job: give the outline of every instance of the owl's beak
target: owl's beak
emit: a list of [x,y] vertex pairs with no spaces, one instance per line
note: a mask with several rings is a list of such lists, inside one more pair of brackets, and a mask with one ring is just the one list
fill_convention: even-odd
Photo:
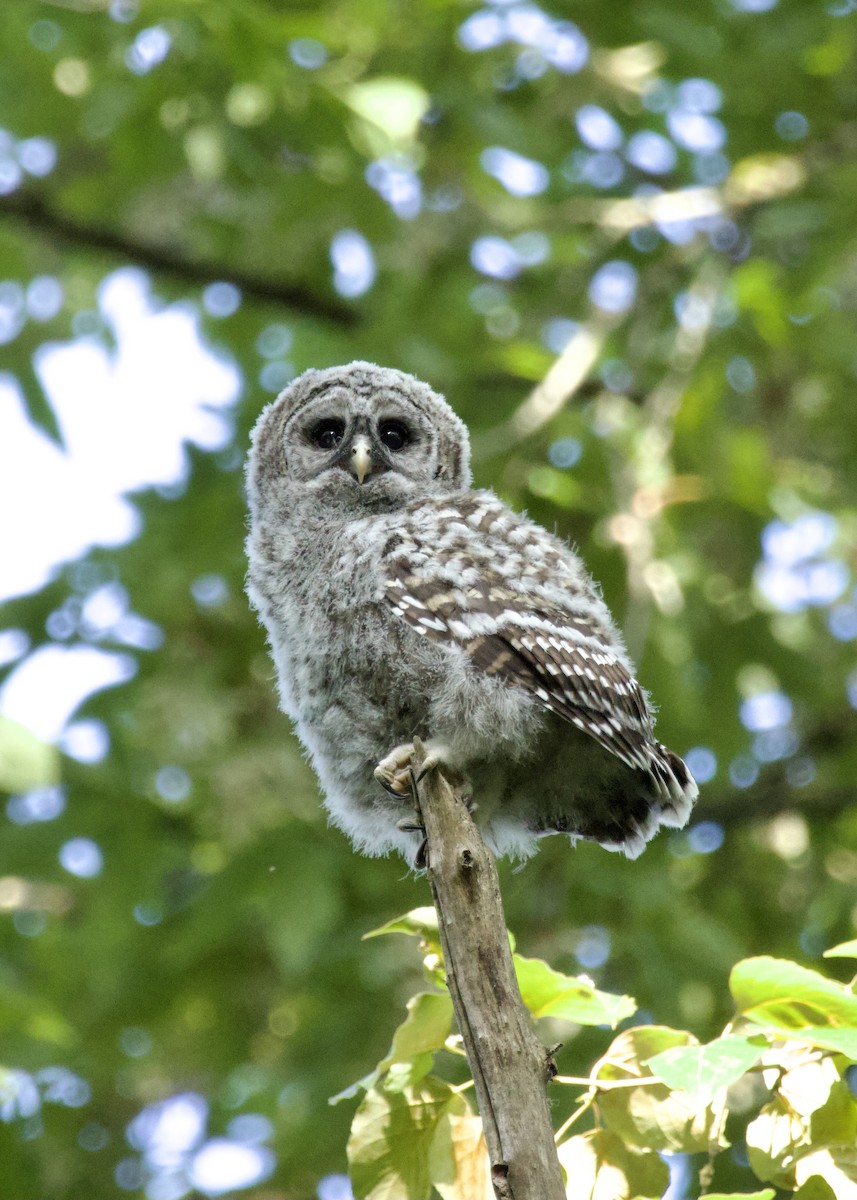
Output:
[[371,473],[372,463],[371,443],[365,435],[358,435],[354,440],[349,459],[349,468],[356,477],[361,485],[365,477]]

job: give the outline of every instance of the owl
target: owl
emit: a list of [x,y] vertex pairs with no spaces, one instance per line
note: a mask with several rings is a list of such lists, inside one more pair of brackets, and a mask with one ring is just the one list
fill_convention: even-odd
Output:
[[441,396],[409,374],[360,361],[344,366],[305,372],[263,411],[254,430],[246,474],[251,520],[247,541],[249,597],[267,631],[283,709],[290,718],[318,776],[330,818],[368,856],[398,851],[413,865],[422,841],[414,825],[408,765],[415,735],[427,743],[428,762],[471,784],[475,819],[494,854],[526,859],[543,835],[560,833],[636,857],[660,826],[682,827],[698,791],[683,761],[655,738],[649,707],[609,611],[581,560],[565,543],[485,490],[472,490],[468,430]]

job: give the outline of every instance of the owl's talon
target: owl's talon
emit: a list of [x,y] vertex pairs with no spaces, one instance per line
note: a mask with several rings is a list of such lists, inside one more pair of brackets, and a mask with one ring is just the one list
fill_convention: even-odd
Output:
[[409,743],[397,746],[378,763],[374,770],[374,777],[388,793],[392,797],[399,800],[411,793],[412,787],[411,783],[410,760],[414,747]]
[[414,817],[406,817],[399,820],[396,824],[398,829],[403,832],[417,832],[425,834],[425,827],[415,815]]
[[429,757],[424,762],[418,774],[414,775],[415,783],[420,784],[427,774],[441,765],[439,761]]
[[376,780],[393,799],[400,800],[411,793],[410,779],[401,772],[393,773],[388,773],[379,765],[373,773]]

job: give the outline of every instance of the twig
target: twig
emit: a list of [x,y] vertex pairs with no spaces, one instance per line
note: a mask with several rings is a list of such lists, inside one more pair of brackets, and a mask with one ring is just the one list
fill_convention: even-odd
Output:
[[[437,913],[449,991],[472,1071],[491,1164],[491,1178],[497,1200],[565,1200],[565,1190],[553,1138],[545,1088],[551,1075],[547,1052],[535,1036],[520,994],[507,936],[496,867],[462,799],[439,770],[432,770],[419,782],[417,799],[427,839],[427,872]],[[416,739],[413,765],[417,778],[425,756],[423,745]]]
[[285,306],[305,315],[317,317],[346,327],[358,324],[359,314],[354,308],[335,299],[319,295],[298,284],[262,277],[221,264],[190,259],[167,248],[147,242],[93,223],[86,222],[50,207],[37,195],[24,192],[3,197],[0,201],[0,216],[15,219],[51,242],[76,245],[86,249],[101,251],[193,284],[207,284],[218,279],[233,283],[248,297]]

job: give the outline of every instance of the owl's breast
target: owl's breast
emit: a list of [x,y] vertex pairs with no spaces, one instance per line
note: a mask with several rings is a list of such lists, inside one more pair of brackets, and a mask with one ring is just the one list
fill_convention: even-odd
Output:
[[419,710],[441,678],[450,649],[428,642],[392,612],[385,596],[378,556],[383,540],[357,522],[350,528],[295,541],[280,555],[275,574],[281,586],[260,611],[268,631],[277,668],[283,709],[306,730],[341,728],[343,723],[360,730],[383,729],[383,744],[399,729],[404,737],[420,731]]

